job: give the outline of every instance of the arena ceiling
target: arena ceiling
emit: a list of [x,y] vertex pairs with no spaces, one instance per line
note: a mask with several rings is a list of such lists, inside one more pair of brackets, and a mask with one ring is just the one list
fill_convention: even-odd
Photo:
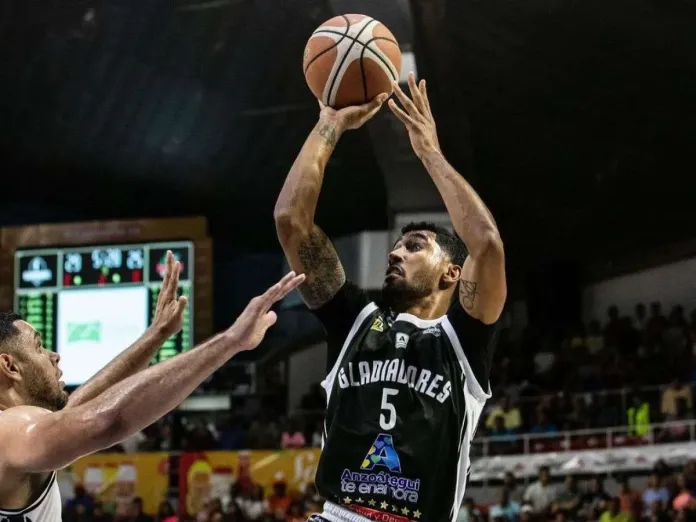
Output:
[[[205,213],[216,230],[227,231],[250,248],[276,247],[271,212],[283,179],[316,116],[316,105],[302,79],[301,56],[306,38],[319,23],[340,12],[370,13],[386,23],[405,47],[415,51],[420,76],[427,76],[446,154],[480,190],[496,216],[512,256],[555,256],[588,250],[588,245],[646,244],[694,232],[693,208],[696,134],[696,13],[690,0],[425,0],[383,2],[352,0],[75,0],[46,3],[38,0],[6,0],[0,8],[0,143],[5,183],[0,195],[3,222]],[[391,211],[436,209],[439,201],[425,174],[411,156],[405,136],[386,112],[366,131],[347,134],[330,165],[317,219],[331,235],[387,227]]]

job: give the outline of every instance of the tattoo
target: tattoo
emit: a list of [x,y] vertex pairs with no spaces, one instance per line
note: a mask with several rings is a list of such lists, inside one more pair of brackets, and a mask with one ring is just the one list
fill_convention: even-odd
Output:
[[325,142],[333,147],[337,144],[338,138],[338,133],[335,127],[329,124],[323,124],[318,130],[318,134],[324,138]]
[[298,289],[307,306],[312,309],[319,308],[333,298],[336,293],[345,282],[345,272],[334,247],[324,232],[315,225],[310,235],[299,244],[298,251],[298,256],[307,279]]
[[474,306],[476,297],[478,295],[477,288],[477,283],[472,281],[460,280],[460,302],[466,310],[472,310]]

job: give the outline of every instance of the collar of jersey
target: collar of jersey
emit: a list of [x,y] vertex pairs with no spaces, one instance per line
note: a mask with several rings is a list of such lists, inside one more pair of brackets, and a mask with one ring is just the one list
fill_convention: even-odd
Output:
[[395,322],[401,321],[410,323],[420,328],[426,328],[440,324],[448,316],[444,315],[435,319],[428,320],[420,318],[412,314],[406,313],[400,313],[395,317]]

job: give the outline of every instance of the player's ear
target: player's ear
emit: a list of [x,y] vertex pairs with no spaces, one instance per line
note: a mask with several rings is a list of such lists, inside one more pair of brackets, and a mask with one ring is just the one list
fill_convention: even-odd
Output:
[[17,381],[21,380],[21,375],[20,371],[19,366],[16,359],[11,355],[4,353],[0,354],[0,375],[2,375],[6,378],[12,381]]
[[449,263],[443,277],[443,282],[448,286],[452,284],[456,284],[460,279],[461,273],[462,268],[455,264]]

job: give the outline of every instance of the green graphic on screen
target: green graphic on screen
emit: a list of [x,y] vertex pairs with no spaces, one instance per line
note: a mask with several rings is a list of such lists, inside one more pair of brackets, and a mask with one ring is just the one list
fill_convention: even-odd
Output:
[[101,339],[101,323],[97,321],[96,322],[82,323],[67,323],[67,342],[71,343],[82,342],[99,342]]

